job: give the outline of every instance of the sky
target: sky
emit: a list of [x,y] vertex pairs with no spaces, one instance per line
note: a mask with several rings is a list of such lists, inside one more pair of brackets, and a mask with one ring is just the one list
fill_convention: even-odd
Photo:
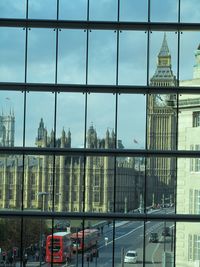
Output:
[[[86,84],[86,31],[80,30],[61,29],[58,33],[58,64],[57,83],[66,84]],[[34,83],[55,83],[56,33],[53,29],[32,29],[28,30],[27,82]],[[91,30],[89,34],[88,77],[88,84],[116,85],[116,65],[117,51],[116,41],[117,35],[115,31]],[[118,84],[123,85],[146,85],[147,69],[147,34],[142,31],[122,31],[119,35],[119,73]],[[117,138],[122,140],[125,148],[144,148],[145,143],[146,111],[146,96],[139,94],[132,95],[120,94],[118,98],[118,134]],[[0,27],[0,82],[24,82],[25,56],[25,45],[26,31],[21,28],[14,28]],[[57,137],[60,137],[63,128],[72,132],[72,147],[83,147],[84,139],[84,127],[85,95],[80,93],[60,93],[57,98],[56,123]],[[44,92],[31,92],[27,94],[25,125],[26,146],[35,146],[35,140],[40,120],[42,117],[49,134],[54,127],[55,94]],[[107,129],[111,130],[115,128],[115,112],[116,96],[112,94],[92,94],[88,94],[87,120],[87,129],[91,124],[96,128],[99,138],[103,138]],[[14,110],[16,122],[15,127],[15,145],[22,145],[22,141],[24,110],[24,94],[20,92],[12,92],[0,91],[0,110],[5,114],[9,113],[10,109]],[[200,42],[200,32],[183,32],[181,36],[180,55],[180,80],[191,79],[194,62],[194,53]],[[120,21],[147,21],[147,0],[120,0]],[[90,0],[89,20],[98,20],[117,21],[117,0]],[[151,21],[158,21],[173,22],[177,21],[177,0],[165,0],[165,6],[161,0],[151,0]],[[59,0],[59,19],[66,20],[85,20],[87,16],[87,0],[70,1],[66,0]],[[38,19],[56,19],[57,0],[29,0],[29,18]],[[26,0],[0,0],[0,18],[25,18]],[[199,22],[200,0],[181,0],[181,22]],[[157,56],[162,43],[164,32],[151,32],[150,37],[150,66],[149,70],[150,78],[155,73]],[[177,72],[177,34],[173,32],[167,32],[167,39],[172,58],[172,68],[175,76]],[[133,139],[137,140],[136,144]]]

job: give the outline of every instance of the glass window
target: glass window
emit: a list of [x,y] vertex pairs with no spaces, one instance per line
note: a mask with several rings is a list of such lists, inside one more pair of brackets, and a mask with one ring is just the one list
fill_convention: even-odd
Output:
[[120,21],[147,21],[148,17],[148,1],[146,0],[120,0]]
[[[28,17],[32,19],[56,19],[57,15],[57,0],[41,0],[43,1],[37,0],[28,0]],[[47,7],[48,5],[48,9]]]
[[118,1],[116,0],[103,1],[93,0],[94,1],[90,1],[89,5],[90,9],[89,10],[89,15],[90,13],[89,19],[92,20],[99,21],[97,20],[112,21],[116,21],[117,19],[117,15]]
[[3,18],[25,18],[26,16],[26,0],[14,0],[16,1],[8,0],[1,0],[0,3],[0,17]]
[[88,83],[91,84],[115,84],[116,82],[116,50],[117,46],[116,41],[117,34],[115,31],[93,30],[89,32],[89,42],[88,65]]
[[80,0],[72,1],[60,0],[59,3],[59,19],[62,20],[86,20],[87,16],[87,0]]
[[[24,82],[25,76],[25,32],[26,31],[21,28],[11,28],[1,27],[0,30],[1,39],[0,42],[0,55],[1,59],[0,64],[0,81],[3,82]],[[13,37],[15,41],[14,43],[13,41]]]
[[55,36],[55,31],[52,29],[37,29],[33,28],[28,30],[28,48],[27,71],[27,81],[34,83],[55,83],[55,64],[56,66],[55,57],[56,53],[55,49],[56,41]]

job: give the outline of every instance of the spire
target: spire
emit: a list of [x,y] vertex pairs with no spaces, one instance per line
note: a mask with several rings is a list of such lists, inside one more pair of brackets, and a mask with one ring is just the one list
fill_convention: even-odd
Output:
[[158,57],[163,57],[164,56],[165,57],[170,56],[170,52],[168,46],[166,35],[166,33],[164,33],[164,36],[162,44],[160,51],[158,55]]
[[199,44],[196,51],[195,52],[195,63],[193,67],[193,78],[195,79],[199,79],[200,77],[200,44]]
[[171,56],[168,45],[167,40],[167,36],[165,32],[164,35],[162,43],[160,50],[158,54],[157,61],[157,67],[153,76],[150,81],[151,81],[151,85],[156,86],[175,86],[176,84],[176,78],[173,73],[171,63]]

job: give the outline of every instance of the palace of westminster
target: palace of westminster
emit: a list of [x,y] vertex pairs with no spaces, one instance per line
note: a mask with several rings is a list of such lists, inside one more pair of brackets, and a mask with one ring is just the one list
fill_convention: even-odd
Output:
[[[25,156],[24,160],[21,156],[0,156],[0,208],[5,208],[21,209],[22,194],[23,196],[23,207],[26,209],[37,209],[52,210],[52,197],[53,191],[55,196],[54,203],[55,211],[83,211],[83,204],[85,211],[104,212],[114,211],[125,212],[135,209],[144,205],[144,192],[145,178],[147,188],[146,205],[149,206],[162,202],[162,197],[168,198],[170,202],[174,202],[176,175],[176,160],[169,158],[157,158],[155,157],[147,159],[145,164],[144,158],[133,158],[89,157],[85,160],[81,157],[67,156],[63,155],[53,159],[53,156],[41,155],[37,156]],[[176,133],[177,117],[176,96],[158,95],[148,95],[147,100],[147,149],[160,150],[171,150],[176,148]],[[172,70],[171,63],[171,55],[168,47],[166,35],[165,33],[163,40],[157,59],[157,66],[151,81],[151,86],[176,86],[177,82]],[[8,115],[1,114],[0,119],[0,146],[14,146],[14,139],[15,117],[12,112]],[[87,148],[114,148],[115,142],[115,132],[107,130],[103,139],[99,139],[95,128],[91,125],[87,132]],[[39,123],[38,131],[35,143],[37,147],[50,147],[53,145],[54,135],[53,131],[49,134],[44,124],[43,119]],[[63,130],[60,138],[56,140],[56,146],[62,148],[71,148],[71,131],[67,133]],[[21,187],[22,181],[24,184],[24,192],[21,194]]]

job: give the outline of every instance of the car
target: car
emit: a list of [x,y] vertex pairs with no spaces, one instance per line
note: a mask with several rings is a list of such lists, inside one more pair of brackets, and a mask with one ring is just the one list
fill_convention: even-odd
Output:
[[162,232],[162,236],[170,236],[170,228],[168,227],[164,227],[163,231]]
[[137,252],[134,250],[130,250],[126,252],[124,259],[124,263],[137,263]]
[[150,243],[157,243],[158,241],[158,233],[154,232],[155,233],[150,233],[149,240]]

